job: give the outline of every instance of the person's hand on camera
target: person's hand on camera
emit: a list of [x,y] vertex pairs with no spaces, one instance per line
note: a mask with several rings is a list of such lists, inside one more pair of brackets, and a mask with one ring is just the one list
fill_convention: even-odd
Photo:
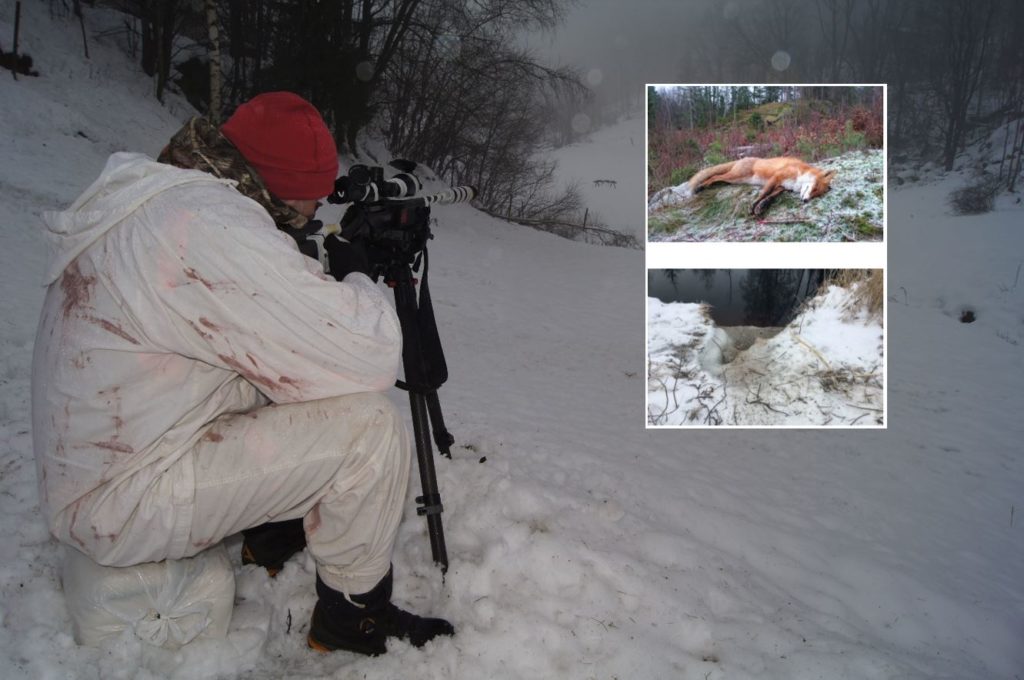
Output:
[[331,275],[340,281],[351,272],[359,272],[369,276],[370,272],[370,266],[365,248],[359,240],[351,242],[334,235],[325,238],[324,247],[326,251]]

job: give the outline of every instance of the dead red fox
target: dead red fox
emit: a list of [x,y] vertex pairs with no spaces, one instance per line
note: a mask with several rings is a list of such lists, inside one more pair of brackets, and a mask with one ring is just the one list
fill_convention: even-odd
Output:
[[824,171],[794,157],[761,158],[747,157],[735,161],[713,166],[700,171],[682,185],[661,190],[653,195],[648,204],[651,210],[688,198],[705,188],[717,182],[758,185],[762,188],[751,207],[751,215],[761,215],[772,199],[784,190],[797,192],[804,202],[829,192],[834,171]]

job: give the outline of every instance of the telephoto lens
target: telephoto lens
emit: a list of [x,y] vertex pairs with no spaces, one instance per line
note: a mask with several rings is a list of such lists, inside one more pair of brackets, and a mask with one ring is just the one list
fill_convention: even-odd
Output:
[[405,198],[414,196],[421,188],[421,184],[416,176],[410,173],[402,172],[387,180],[384,186],[381,187],[381,192],[384,197],[391,198]]

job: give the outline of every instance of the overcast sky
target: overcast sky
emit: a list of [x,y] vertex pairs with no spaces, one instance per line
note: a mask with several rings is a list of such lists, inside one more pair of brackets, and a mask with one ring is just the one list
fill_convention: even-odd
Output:
[[673,45],[693,17],[693,7],[703,4],[699,1],[642,0],[632,3],[625,3],[614,0],[583,0],[571,9],[566,20],[556,33],[532,35],[532,45],[556,63],[576,65],[590,80],[600,77],[591,71],[598,70],[608,79],[629,76],[641,84],[651,79],[672,80],[679,69],[672,62]]
[[[530,35],[528,43],[541,55],[555,64],[576,66],[592,89],[611,88],[621,91],[625,87],[641,92],[643,83],[714,82],[718,79],[711,68],[703,68],[686,59],[697,41],[716,52],[729,50],[729,45],[716,45],[712,33],[715,18],[733,19],[757,5],[757,0],[639,0],[630,4],[613,0],[582,0],[571,8],[565,21],[556,31]],[[766,72],[771,70],[771,64],[765,63]],[[785,51],[788,46],[780,45],[776,48]]]

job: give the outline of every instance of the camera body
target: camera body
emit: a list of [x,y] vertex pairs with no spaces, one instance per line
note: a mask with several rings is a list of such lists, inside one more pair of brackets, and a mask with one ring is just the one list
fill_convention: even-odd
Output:
[[411,264],[430,238],[430,209],[424,200],[416,200],[416,195],[422,188],[422,184],[414,172],[417,166],[415,162],[403,159],[395,159],[388,164],[400,172],[389,178],[384,178],[384,170],[381,166],[352,165],[347,174],[335,180],[335,191],[326,199],[333,204],[349,204],[340,223],[341,236],[351,242],[357,242],[365,248],[374,280],[390,266]]
[[364,247],[371,269],[371,277],[375,280],[390,267],[398,265],[412,265],[433,235],[430,230],[430,207],[422,204],[399,201],[369,204],[355,203],[348,208],[340,223],[341,236],[350,242],[358,243]]

